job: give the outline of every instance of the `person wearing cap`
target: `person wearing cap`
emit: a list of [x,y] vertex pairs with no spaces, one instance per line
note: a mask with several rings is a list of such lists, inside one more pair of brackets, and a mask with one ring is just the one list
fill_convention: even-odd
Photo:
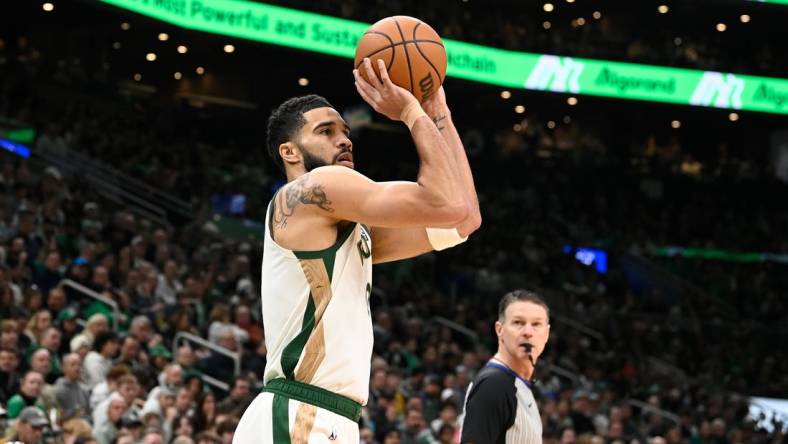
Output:
[[532,390],[532,381],[535,363],[543,351],[549,337],[549,310],[543,299],[535,293],[525,290],[515,290],[503,296],[499,304],[498,317],[495,328],[498,339],[498,351],[485,367],[479,371],[467,391],[464,410],[465,414],[462,424],[461,443],[488,444],[542,444],[542,422]]
[[63,309],[58,313],[57,322],[61,336],[60,346],[58,352],[61,356],[72,352],[70,345],[71,341],[77,334],[80,326],[77,323],[77,315],[76,310],[70,307],[68,307]]
[[7,444],[19,442],[27,444],[37,444],[41,442],[44,428],[49,424],[43,412],[36,407],[26,407],[20,413],[15,424],[13,434],[6,440],[0,439],[0,444]]
[[156,370],[165,370],[169,364],[172,358],[172,354],[163,344],[158,344],[151,348],[149,354],[154,366]]

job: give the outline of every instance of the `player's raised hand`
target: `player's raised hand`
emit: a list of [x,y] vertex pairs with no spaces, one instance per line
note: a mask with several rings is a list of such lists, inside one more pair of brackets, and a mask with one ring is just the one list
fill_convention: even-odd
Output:
[[390,79],[383,60],[377,59],[379,76],[375,71],[370,60],[366,57],[359,69],[364,69],[368,81],[361,76],[358,69],[354,70],[355,84],[358,91],[362,98],[376,111],[395,121],[401,120],[402,111],[412,102],[417,100],[409,91],[394,84]]

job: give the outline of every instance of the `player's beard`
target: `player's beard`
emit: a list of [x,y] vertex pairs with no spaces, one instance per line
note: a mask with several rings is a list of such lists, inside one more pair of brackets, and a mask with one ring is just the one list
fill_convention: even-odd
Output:
[[314,156],[300,144],[296,143],[301,151],[303,158],[304,167],[307,173],[319,167],[331,165],[331,164],[320,158],[316,156]]

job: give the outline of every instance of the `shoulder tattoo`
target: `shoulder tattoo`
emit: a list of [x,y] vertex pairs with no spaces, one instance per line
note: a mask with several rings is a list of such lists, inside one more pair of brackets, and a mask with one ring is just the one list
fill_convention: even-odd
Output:
[[274,216],[274,222],[278,228],[285,228],[287,224],[288,218],[294,214],[296,208],[299,204],[308,205],[315,205],[321,209],[330,213],[335,211],[331,206],[332,202],[327,197],[322,185],[309,182],[309,174],[307,173],[299,178],[284,190],[284,197],[276,199],[281,202],[275,202]]

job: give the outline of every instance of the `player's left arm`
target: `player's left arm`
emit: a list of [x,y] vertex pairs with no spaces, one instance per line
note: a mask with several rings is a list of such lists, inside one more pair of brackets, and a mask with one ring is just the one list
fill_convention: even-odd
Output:
[[[441,86],[434,96],[423,104],[423,108],[436,125],[440,133],[450,148],[454,165],[454,170],[460,173],[461,180],[464,196],[470,210],[467,217],[458,224],[456,228],[458,236],[465,239],[481,226],[481,218],[478,199],[472,173],[463,144],[451,117],[451,113],[447,105],[444,90]],[[425,228],[390,228],[372,227],[373,263],[382,263],[411,258],[431,251],[435,249]]]
[[436,125],[440,133],[450,148],[454,162],[455,171],[459,174],[466,201],[469,209],[467,217],[456,227],[461,237],[467,237],[480,227],[482,220],[476,191],[473,176],[464,146],[452,119],[451,112],[447,104],[444,88],[441,86],[432,97],[422,104],[423,109]]

